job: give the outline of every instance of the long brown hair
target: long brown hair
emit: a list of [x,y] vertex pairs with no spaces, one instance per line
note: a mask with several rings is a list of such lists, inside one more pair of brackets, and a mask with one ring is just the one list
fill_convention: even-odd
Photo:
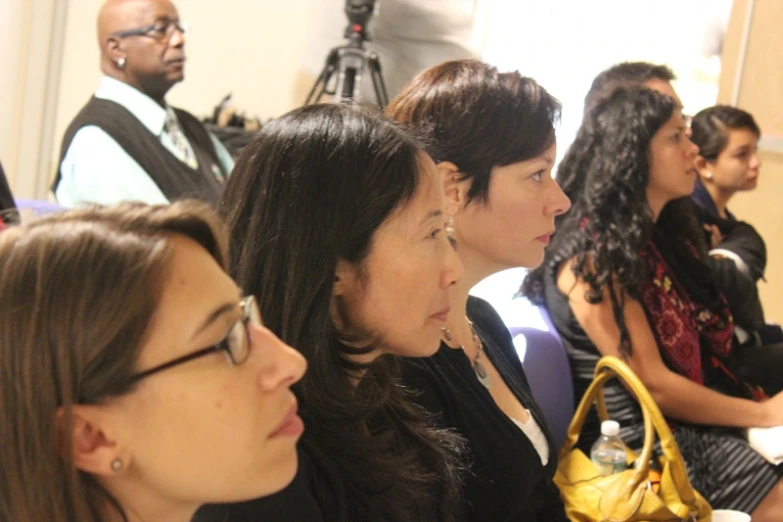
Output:
[[[0,233],[0,460],[0,520],[19,522],[99,522],[107,502],[124,515],[121,507],[92,476],[76,469],[71,459],[72,404],[94,404],[132,391],[138,352],[146,337],[150,321],[156,309],[171,252],[169,236],[176,234],[187,236],[202,245],[224,268],[227,263],[227,244],[220,222],[208,207],[200,203],[183,201],[166,207],[127,203],[111,208],[98,207],[69,211]],[[62,411],[60,429],[54,419]]]

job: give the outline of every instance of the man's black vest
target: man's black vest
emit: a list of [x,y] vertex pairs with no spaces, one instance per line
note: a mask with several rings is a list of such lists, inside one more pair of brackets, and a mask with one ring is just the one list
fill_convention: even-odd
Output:
[[[84,126],[98,126],[121,146],[131,158],[135,160],[157,185],[169,201],[190,197],[215,205],[221,196],[223,181],[228,174],[220,162],[213,144],[205,128],[194,116],[180,109],[174,109],[183,132],[194,150],[199,166],[194,170],[178,159],[160,143],[159,137],[150,132],[133,114],[120,104],[108,100],[92,97],[67,128],[62,143],[57,173],[51,189],[55,192],[62,176],[59,168],[76,133]],[[111,172],[112,165],[106,164],[107,174]]]

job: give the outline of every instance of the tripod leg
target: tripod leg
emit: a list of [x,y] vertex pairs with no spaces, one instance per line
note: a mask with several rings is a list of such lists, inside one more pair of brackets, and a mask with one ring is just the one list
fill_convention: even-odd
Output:
[[356,76],[356,68],[349,67],[340,73],[342,82],[340,92],[338,93],[339,101],[351,100],[355,98]]
[[368,64],[372,79],[377,102],[381,109],[383,109],[389,104],[389,98],[387,89],[383,77],[379,58],[377,53],[372,52],[368,58]]
[[333,49],[327,57],[324,67],[312,87],[305,101],[304,105],[308,105],[313,103],[317,103],[322,97],[333,74],[335,69],[335,63],[337,59],[337,51]]

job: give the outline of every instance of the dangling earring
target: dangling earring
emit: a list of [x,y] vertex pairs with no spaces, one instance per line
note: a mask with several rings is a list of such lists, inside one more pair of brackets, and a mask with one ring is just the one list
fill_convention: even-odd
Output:
[[126,59],[123,57],[122,57],[118,59],[117,64],[117,65],[120,69],[124,68],[125,62],[126,64]]
[[454,235],[455,230],[453,224],[453,216],[450,216],[445,228],[446,235],[448,240],[454,251],[458,251],[458,242]]
[[116,473],[122,470],[123,468],[123,463],[120,458],[115,458],[111,463],[112,472],[113,471]]

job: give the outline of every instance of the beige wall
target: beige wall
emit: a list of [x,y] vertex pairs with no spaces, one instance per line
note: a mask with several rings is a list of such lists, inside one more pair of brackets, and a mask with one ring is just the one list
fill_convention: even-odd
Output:
[[57,100],[57,83],[59,79],[60,48],[64,27],[64,15],[68,0],[0,0],[0,70],[3,80],[3,87],[0,91],[0,117],[3,124],[0,128],[0,156],[17,197],[31,197],[45,193],[45,174],[48,170],[48,152],[54,139],[53,123]]
[[783,296],[781,292],[783,288],[783,237],[780,232],[783,228],[783,155],[772,152],[761,152],[761,159],[763,163],[758,187],[755,191],[737,194],[731,201],[730,208],[738,217],[753,224],[765,240],[767,248],[768,262],[765,278],[766,282],[760,282],[759,289],[767,320],[771,322],[783,323]]
[[[783,228],[783,90],[783,33],[780,29],[780,23],[783,19],[783,3],[776,0],[735,0],[731,19],[724,44],[723,68],[720,83],[719,102],[731,103],[736,99],[738,106],[752,113],[762,129],[761,158],[763,163],[758,187],[755,191],[736,195],[729,206],[738,217],[753,224],[765,239],[768,252],[766,283],[760,283],[760,292],[768,321],[783,323],[783,243],[780,232]],[[742,44],[747,35],[746,45]],[[749,16],[750,24],[746,25]]]
[[[208,115],[219,101],[231,91],[236,105],[250,115],[256,115],[264,120],[281,114],[303,102],[293,98],[294,87],[314,20],[310,14],[318,0],[175,0],[181,17],[190,24],[186,47],[188,58],[185,81],[173,88],[168,98],[172,104],[185,108],[198,116]],[[58,141],[50,152],[51,172],[55,169],[56,159],[59,155],[59,140],[68,124],[96,88],[99,78],[99,53],[95,32],[95,19],[102,0],[69,0],[55,128]]]
[[0,47],[0,75],[3,79],[3,87],[0,91],[0,121],[5,122],[0,127],[0,158],[13,182],[15,178],[17,149],[16,129],[19,122],[19,115],[17,109],[21,92],[21,86],[19,80],[22,64],[21,58],[25,40],[25,9],[22,2],[11,0],[0,0],[0,34],[4,35]]

